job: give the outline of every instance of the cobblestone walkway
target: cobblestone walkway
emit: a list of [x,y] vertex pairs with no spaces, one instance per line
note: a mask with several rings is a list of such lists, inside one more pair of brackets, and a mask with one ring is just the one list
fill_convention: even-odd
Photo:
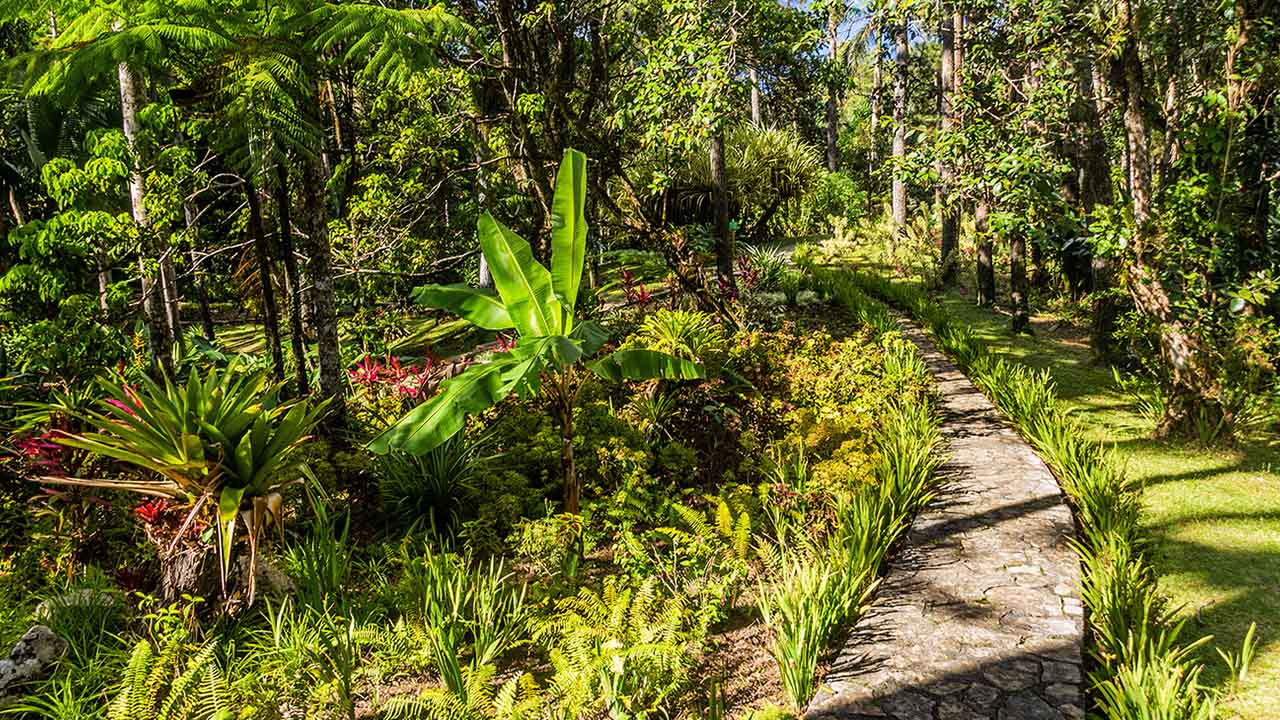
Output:
[[1005,422],[983,394],[914,326],[906,327],[907,335],[918,345],[937,382],[949,455],[934,501],[916,518],[903,548],[892,561],[872,607],[859,622],[807,711],[805,720],[1076,720],[1083,718],[1082,677],[1083,608],[1078,595],[1079,565],[1067,542],[1073,532],[1073,519],[1053,476],[1031,449]]

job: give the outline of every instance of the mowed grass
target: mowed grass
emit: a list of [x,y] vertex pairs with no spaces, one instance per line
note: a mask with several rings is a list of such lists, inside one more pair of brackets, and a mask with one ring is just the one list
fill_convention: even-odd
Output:
[[[969,324],[979,336],[1010,359],[1050,371],[1065,403],[1070,406],[1094,439],[1114,445],[1120,462],[1143,486],[1145,524],[1154,543],[1152,556],[1163,592],[1187,620],[1184,642],[1209,633],[1215,637],[1214,646],[1236,653],[1252,621],[1258,624],[1258,651],[1247,682],[1220,707],[1219,717],[1264,720],[1280,719],[1280,449],[1259,444],[1232,449],[1202,447],[1197,444],[1151,440],[1152,421],[1140,414],[1132,397],[1116,388],[1110,367],[1094,364],[1083,330],[1057,325],[1055,317],[1036,316],[1034,336],[1011,336],[1007,315],[976,307],[971,300],[953,291],[937,297],[953,316]],[[1224,665],[1212,649],[1204,649],[1205,684],[1220,687],[1227,682]]]

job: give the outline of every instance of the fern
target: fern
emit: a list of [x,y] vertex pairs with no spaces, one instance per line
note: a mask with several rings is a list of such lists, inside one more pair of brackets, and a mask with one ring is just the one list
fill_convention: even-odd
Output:
[[179,638],[165,644],[158,653],[147,640],[141,641],[133,650],[116,697],[109,703],[107,720],[223,720],[230,717],[228,687],[215,659],[216,644],[209,643],[199,648],[183,666],[182,659],[187,650],[186,644]]
[[616,716],[662,712],[687,684],[690,665],[688,646],[695,638],[688,625],[689,613],[684,597],[661,594],[657,580],[650,578],[637,587],[628,587],[609,579],[599,593],[584,588],[578,595],[560,600],[558,614],[537,631],[535,637],[548,647],[554,673],[549,690],[569,716],[605,709]]

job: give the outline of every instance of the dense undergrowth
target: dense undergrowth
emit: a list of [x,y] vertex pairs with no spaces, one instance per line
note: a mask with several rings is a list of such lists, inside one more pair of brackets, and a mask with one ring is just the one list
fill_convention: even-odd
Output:
[[[857,287],[910,312],[1027,438],[1056,475],[1075,512],[1080,538],[1073,544],[1082,564],[1082,597],[1088,610],[1090,651],[1094,663],[1089,674],[1094,711],[1109,719],[1197,720],[1214,717],[1222,690],[1213,690],[1199,683],[1203,669],[1194,652],[1212,639],[1208,636],[1188,642],[1182,636],[1184,624],[1158,591],[1156,575],[1148,559],[1149,541],[1140,525],[1140,491],[1124,474],[1108,448],[1087,438],[1073,417],[1059,404],[1051,376],[1005,360],[987,348],[966,326],[952,321],[945,310],[917,288],[864,272],[851,275]],[[1219,652],[1237,683],[1246,676],[1253,649],[1253,635],[1250,631],[1239,654]]]
[[[230,718],[522,718],[783,716],[801,710],[812,696],[821,664],[866,606],[889,549],[929,497],[939,437],[928,375],[913,346],[899,334],[884,306],[857,292],[845,276],[806,277],[806,305],[794,303],[800,288],[783,287],[776,302],[764,290],[789,270],[741,300],[742,329],[730,330],[699,311],[630,302],[605,314],[618,348],[652,348],[701,363],[706,380],[610,383],[583,376],[574,408],[583,508],[580,514],[558,512],[561,436],[541,396],[511,397],[470,421],[465,431],[426,455],[369,456],[356,442],[341,450],[315,438],[297,443],[277,467],[301,482],[279,484],[281,515],[254,540],[258,598],[247,605],[245,537],[233,537],[228,599],[211,595],[161,599],[158,574],[174,538],[189,552],[221,548],[211,508],[188,513],[177,501],[143,503],[116,489],[75,487],[30,501],[39,521],[8,536],[0,588],[8,601],[2,631],[12,637],[39,620],[68,640],[70,650],[53,675],[0,713],[26,718],[226,720]],[[367,360],[352,372],[352,425],[373,436],[427,393],[416,368]],[[189,407],[166,399],[166,392],[195,397],[215,383],[189,383],[82,402],[101,411],[76,415],[106,437],[121,423]],[[43,466],[7,466],[27,475],[49,478],[55,463],[72,462],[83,476],[140,477],[149,475],[83,447],[32,458]],[[251,370],[233,365],[222,373],[259,388]],[[187,378],[213,377],[212,371],[192,364]],[[761,278],[778,258],[761,254]],[[87,509],[74,516],[69,500]]]

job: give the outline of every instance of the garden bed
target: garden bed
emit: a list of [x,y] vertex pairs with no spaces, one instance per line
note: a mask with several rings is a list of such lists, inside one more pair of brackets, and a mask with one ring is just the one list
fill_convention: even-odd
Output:
[[[881,308],[829,273],[814,281],[805,306],[774,305],[755,292],[738,304],[743,327],[731,330],[707,314],[625,302],[601,316],[619,347],[661,350],[705,367],[705,379],[612,383],[586,373],[575,376],[574,451],[583,496],[579,515],[561,513],[561,434],[544,394],[510,398],[470,420],[465,431],[424,456],[367,454],[363,444],[427,394],[406,392],[407,367],[367,364],[352,374],[351,436],[301,444],[296,459],[306,462],[308,482],[285,489],[284,543],[273,526],[259,540],[257,598],[249,607],[243,580],[231,583],[231,601],[186,599],[167,606],[144,598],[157,592],[157,538],[173,538],[182,510],[155,505],[129,513],[136,496],[74,489],[77,498],[92,497],[110,533],[93,536],[111,550],[97,553],[63,537],[33,543],[6,561],[5,595],[25,604],[38,595],[72,597],[88,586],[108,603],[55,602],[44,618],[73,645],[56,674],[27,699],[32,716],[51,716],[39,703],[71,703],[91,718],[106,699],[144,703],[145,675],[199,678],[188,687],[170,683],[167,693],[189,692],[193,708],[222,707],[257,717],[516,717],[550,708],[566,717],[673,715],[731,717],[800,711],[811,695],[822,661],[870,597],[884,554],[928,494],[937,437],[927,375],[913,349]],[[96,569],[58,585],[35,569],[50,552],[91,559]],[[187,536],[211,540],[214,517],[205,513]],[[84,471],[128,473],[123,467],[90,458]],[[29,618],[15,612],[5,631],[21,632]]]

